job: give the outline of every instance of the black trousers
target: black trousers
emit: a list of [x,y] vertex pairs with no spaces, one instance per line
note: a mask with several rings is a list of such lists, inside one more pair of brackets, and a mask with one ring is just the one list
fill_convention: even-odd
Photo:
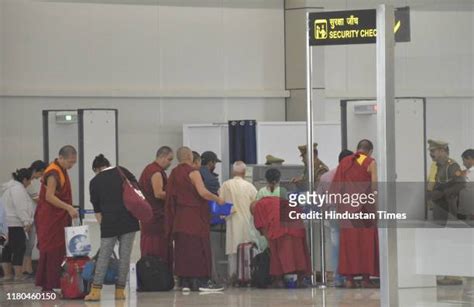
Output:
[[15,266],[21,266],[23,263],[23,259],[26,249],[26,237],[25,232],[23,227],[8,227],[8,243],[4,246],[2,256],[2,263],[10,263]]

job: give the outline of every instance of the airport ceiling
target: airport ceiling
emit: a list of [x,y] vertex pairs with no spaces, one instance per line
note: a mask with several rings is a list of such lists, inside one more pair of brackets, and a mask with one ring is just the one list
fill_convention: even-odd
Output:
[[[382,3],[392,4],[397,7],[410,6],[413,10],[438,11],[457,11],[474,10],[474,0],[298,0],[286,0],[286,6],[290,8],[307,7],[318,8],[330,10],[373,8]],[[136,5],[153,5],[184,6],[195,6],[204,7],[202,6],[215,7],[233,7],[268,8],[273,6],[280,7],[283,0],[34,0],[32,1],[67,3],[86,3],[109,4]]]

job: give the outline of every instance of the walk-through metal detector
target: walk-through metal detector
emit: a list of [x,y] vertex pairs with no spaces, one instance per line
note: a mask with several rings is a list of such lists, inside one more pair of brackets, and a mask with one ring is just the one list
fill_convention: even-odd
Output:
[[[312,79],[313,69],[312,48],[316,46],[376,43],[377,81],[377,137],[378,141],[377,156],[379,160],[378,177],[381,182],[395,182],[396,178],[395,167],[395,108],[394,82],[394,57],[395,35],[398,41],[409,41],[409,9],[405,8],[396,11],[403,16],[398,16],[395,25],[395,11],[392,6],[383,4],[375,10],[366,10],[307,13],[306,58],[307,142],[308,148],[312,148],[313,140],[313,108]],[[379,241],[381,284],[381,306],[398,306],[397,245],[397,234],[396,229],[379,229]],[[396,192],[391,185],[386,184],[379,190],[380,210],[392,211],[396,203]],[[312,278],[313,285],[316,285],[316,250],[314,242],[315,235],[315,226],[311,220],[308,229],[309,233],[311,258],[313,271]],[[326,288],[325,260],[324,223],[320,222],[321,247],[321,261],[322,281],[320,288]],[[308,167],[308,184],[309,192],[314,192],[314,172],[312,167]],[[313,166],[314,154],[312,150],[307,150],[307,165]]]
[[87,213],[92,214],[93,210],[89,194],[89,182],[95,175],[92,169],[92,163],[96,155],[103,154],[110,161],[111,165],[118,165],[118,110],[114,109],[65,109],[61,110],[43,110],[43,135],[44,157],[44,161],[51,161],[56,157],[61,147],[65,145],[71,145],[75,147],[78,152],[78,165],[68,171],[71,182],[73,197],[73,205],[80,207],[82,217]]
[[[397,193],[397,212],[406,212],[411,219],[427,220],[428,216],[428,206],[419,206],[426,203],[426,177],[428,165],[426,150],[427,137],[426,126],[426,97],[395,97],[395,115],[396,163],[396,180],[400,183],[420,183],[424,182],[424,185],[411,185],[410,193],[407,193],[408,186],[402,185],[404,189],[403,193]],[[365,99],[344,99],[340,101],[341,111],[341,134],[342,148],[351,150],[355,150],[358,141],[365,138],[373,142],[375,148],[379,148],[376,136],[377,120],[377,107],[375,98],[367,98]]]

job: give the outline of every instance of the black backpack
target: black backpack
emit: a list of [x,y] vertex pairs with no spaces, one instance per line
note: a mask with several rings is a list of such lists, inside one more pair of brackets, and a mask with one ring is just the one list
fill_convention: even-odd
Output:
[[251,268],[251,283],[253,287],[262,288],[267,288],[271,284],[270,267],[270,251],[268,247],[261,253],[257,255],[252,259]]
[[171,272],[167,263],[163,261],[158,257],[149,256],[145,256],[140,259],[136,264],[137,284],[137,291],[140,292],[163,291],[171,291],[174,287],[174,280],[172,272]]

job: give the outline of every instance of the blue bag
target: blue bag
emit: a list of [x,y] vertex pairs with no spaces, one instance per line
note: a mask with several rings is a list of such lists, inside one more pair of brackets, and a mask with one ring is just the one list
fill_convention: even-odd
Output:
[[224,216],[229,216],[231,213],[231,211],[233,204],[229,203],[225,203],[224,205],[220,205],[218,204],[214,201],[208,201],[211,217],[211,222],[209,222],[213,225],[218,224],[225,224],[225,219],[221,217]]
[[[118,278],[118,273],[119,261],[114,251],[113,254],[109,261],[108,267],[104,279],[103,284],[108,285],[115,285]],[[82,271],[81,275],[84,280],[88,282],[92,282],[94,277],[96,264],[100,249],[95,256],[89,261],[85,265]]]

